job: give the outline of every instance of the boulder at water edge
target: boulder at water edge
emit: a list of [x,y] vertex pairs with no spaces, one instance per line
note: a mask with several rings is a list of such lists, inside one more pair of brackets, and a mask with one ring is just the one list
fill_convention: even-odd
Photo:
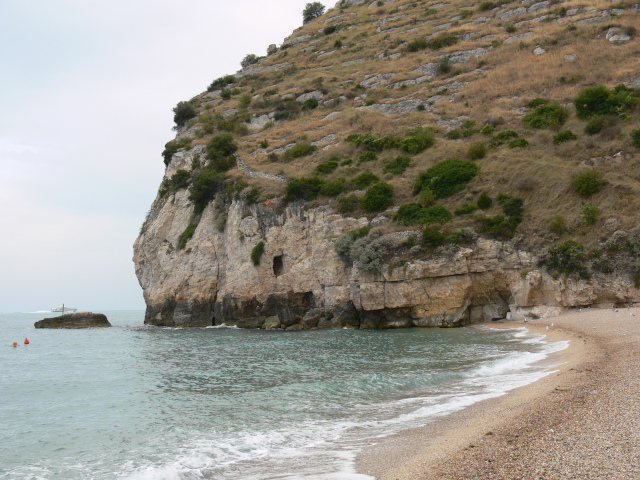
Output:
[[78,328],[109,327],[111,326],[107,318],[104,314],[89,312],[77,312],[60,315],[56,317],[46,318],[34,323],[35,328],[67,328],[71,329]]

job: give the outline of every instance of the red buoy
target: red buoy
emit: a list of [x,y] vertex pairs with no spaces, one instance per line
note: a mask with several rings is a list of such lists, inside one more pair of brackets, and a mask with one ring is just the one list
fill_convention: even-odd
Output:
[[28,339],[29,338],[25,338],[24,343],[26,345],[28,345],[30,343]]

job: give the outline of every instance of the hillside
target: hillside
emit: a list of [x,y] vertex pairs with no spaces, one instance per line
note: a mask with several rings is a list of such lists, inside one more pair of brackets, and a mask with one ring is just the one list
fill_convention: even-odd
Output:
[[[286,240],[279,246],[269,241],[268,228],[283,228],[294,210],[303,219],[312,212],[334,224],[323,240],[323,258],[333,256],[347,284],[363,283],[359,276],[373,275],[373,283],[393,280],[395,268],[459,255],[460,248],[478,252],[478,241],[521,253],[506,269],[524,278],[543,261],[542,273],[559,282],[586,282],[592,292],[607,283],[626,282],[638,276],[635,258],[640,256],[640,232],[636,229],[639,181],[640,60],[636,27],[639,23],[640,5],[600,1],[486,2],[344,1],[296,30],[280,47],[271,46],[267,57],[246,56],[243,71],[214,80],[207,91],[175,107],[178,136],[165,147],[166,176],[136,245],[137,271],[148,303],[159,273],[145,270],[159,244],[188,278],[194,276],[192,252],[216,231],[242,239],[242,249],[253,252],[255,268],[250,265],[248,253],[234,263],[228,253],[224,262],[260,279],[260,256],[279,256],[270,274],[287,267]],[[185,279],[171,283],[178,304],[207,296]],[[183,223],[158,227],[163,208],[179,204]],[[242,300],[297,290],[295,280],[286,288],[277,284],[257,293],[247,288]],[[206,302],[219,303],[229,279],[219,274]],[[511,306],[516,280],[508,280],[497,296]],[[249,235],[240,226],[246,217],[255,217],[258,228]],[[316,295],[309,305],[326,308],[325,299],[318,301],[317,285],[306,288]],[[389,309],[367,308],[352,299],[362,321],[364,311]],[[636,292],[613,299],[613,303],[630,301]],[[207,236],[203,219],[208,216],[214,228]],[[145,262],[138,253],[142,245],[148,246]],[[233,223],[234,207],[241,216]],[[170,297],[164,288],[162,304]]]

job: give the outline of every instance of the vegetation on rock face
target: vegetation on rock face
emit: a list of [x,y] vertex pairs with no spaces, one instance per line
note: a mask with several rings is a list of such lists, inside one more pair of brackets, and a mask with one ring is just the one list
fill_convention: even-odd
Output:
[[630,88],[623,85],[619,85],[610,90],[603,85],[598,85],[591,87],[587,87],[581,90],[573,100],[578,118],[587,119],[597,115],[621,115],[630,110],[637,108],[640,103],[640,94],[637,89]]
[[569,112],[567,108],[555,103],[553,104],[545,104],[537,106],[533,111],[523,117],[522,121],[525,126],[538,129],[557,128],[565,123],[569,116]]
[[287,184],[284,200],[286,203],[295,200],[303,200],[308,201],[316,199],[319,195],[322,188],[325,182],[321,179],[317,177],[301,177],[303,178],[293,179]]
[[410,203],[401,206],[396,213],[393,218],[397,223],[404,225],[413,225],[439,223],[444,224],[452,219],[452,215],[448,209],[440,205],[434,205],[429,207],[425,207],[417,203]]
[[314,19],[320,16],[324,13],[325,8],[323,4],[319,2],[310,2],[312,3],[307,3],[302,13],[303,17],[303,24],[307,24]]
[[469,181],[473,179],[479,171],[479,167],[475,163],[468,161],[456,159],[450,159],[439,163],[419,174],[414,186],[414,194],[420,193],[423,188],[427,187],[432,191],[436,198],[446,198],[464,189]]
[[260,263],[261,258],[264,253],[265,249],[265,245],[263,241],[261,241],[257,244],[256,244],[254,248],[252,249],[250,257],[252,262],[254,266],[258,266]]
[[393,205],[393,187],[389,184],[384,182],[380,182],[368,188],[361,200],[361,206],[365,212],[370,213],[383,211]]
[[187,242],[191,239],[197,227],[197,224],[193,222],[190,222],[183,233],[180,236],[178,242],[178,250],[182,250],[186,246]]
[[180,101],[173,110],[174,114],[174,121],[177,127],[183,127],[188,121],[197,116],[197,112],[195,108],[191,102]]
[[229,85],[234,83],[236,80],[233,75],[226,75],[215,80],[211,83],[207,89],[207,91],[221,90],[223,88]]
[[211,161],[210,165],[212,170],[219,172],[223,172],[228,170],[234,166],[236,161],[234,153],[237,151],[238,147],[234,140],[232,133],[222,133],[213,137],[207,144],[207,156]]
[[580,196],[588,198],[600,191],[603,184],[603,173],[598,170],[594,169],[592,170],[583,170],[574,177],[571,183],[573,188]]
[[202,212],[209,202],[214,199],[217,193],[224,191],[226,185],[224,176],[220,173],[211,168],[204,168],[195,174],[194,178],[189,188],[189,199],[194,203],[196,213]]
[[246,68],[251,65],[255,64],[258,60],[258,57],[254,54],[247,54],[243,59],[241,62],[241,66],[242,68]]
[[548,269],[553,276],[557,276],[561,274],[568,275],[575,273],[584,278],[589,278],[585,262],[585,249],[583,244],[572,240],[568,240],[560,244],[555,245],[549,248],[542,257],[541,263]]
[[572,140],[576,140],[578,137],[575,133],[570,130],[564,130],[554,135],[552,142],[554,145],[558,145]]
[[162,154],[164,160],[165,166],[168,166],[174,154],[178,152],[178,150],[183,149],[189,149],[191,144],[191,139],[187,137],[181,137],[183,138],[170,141],[165,144],[165,148]]

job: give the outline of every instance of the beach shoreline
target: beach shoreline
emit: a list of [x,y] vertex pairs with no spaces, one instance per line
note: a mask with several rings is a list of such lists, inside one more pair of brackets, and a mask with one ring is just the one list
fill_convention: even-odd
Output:
[[640,478],[640,308],[623,309],[578,309],[569,311],[557,317],[522,322],[510,321],[493,322],[483,325],[494,328],[527,328],[531,334],[543,334],[548,341],[569,340],[569,347],[551,356],[552,372],[537,381],[509,392],[503,396],[478,402],[461,411],[435,420],[427,425],[392,435],[363,450],[356,459],[356,470],[380,480],[549,478]]

